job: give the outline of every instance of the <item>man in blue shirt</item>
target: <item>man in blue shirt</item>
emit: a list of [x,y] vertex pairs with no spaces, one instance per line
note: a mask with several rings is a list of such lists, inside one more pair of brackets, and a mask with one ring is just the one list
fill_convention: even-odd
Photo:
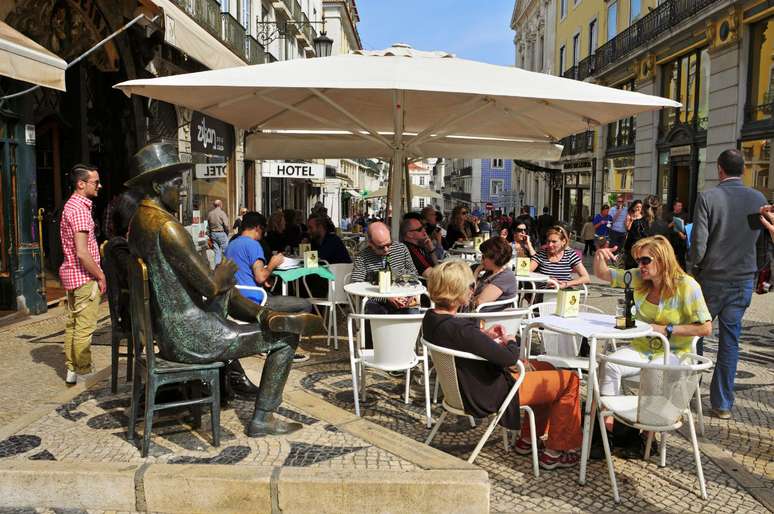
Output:
[[[281,253],[277,253],[267,260],[260,242],[266,228],[266,218],[258,212],[248,212],[243,216],[239,236],[232,240],[226,250],[225,256],[234,262],[238,267],[235,277],[240,293],[247,298],[259,304],[266,298],[265,306],[273,310],[284,312],[313,312],[313,306],[305,299],[292,296],[277,296],[269,294],[262,288],[276,267],[282,264],[284,257]],[[294,357],[294,362],[301,362],[308,360],[308,356],[297,352]]]
[[615,247],[622,248],[626,239],[627,231],[625,223],[628,209],[626,207],[624,203],[624,199],[622,195],[618,195],[616,199],[616,205],[611,209],[609,213],[612,218],[612,225],[610,228],[609,234],[610,246]]
[[606,239],[608,235],[609,227],[613,220],[612,216],[609,213],[609,206],[605,204],[601,208],[601,213],[596,215],[592,221],[597,239]]

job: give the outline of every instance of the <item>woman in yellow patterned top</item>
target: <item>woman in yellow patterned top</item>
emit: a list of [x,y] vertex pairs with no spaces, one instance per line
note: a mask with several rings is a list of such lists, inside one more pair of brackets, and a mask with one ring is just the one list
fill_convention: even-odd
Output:
[[[642,239],[633,246],[632,254],[639,268],[629,270],[632,275],[631,286],[634,290],[634,299],[637,319],[651,324],[653,330],[667,337],[670,347],[670,364],[677,364],[679,355],[690,351],[693,337],[710,335],[712,328],[711,316],[707,307],[699,284],[682,270],[678,264],[672,246],[664,236],[654,236]],[[657,338],[639,338],[632,341],[631,346],[616,351],[612,355],[625,360],[647,362],[664,354],[662,340]],[[609,268],[607,263],[614,259],[615,247],[597,249],[594,261],[594,273],[598,278],[610,282],[613,287],[623,288],[625,270]],[[607,363],[601,374],[600,389],[601,395],[619,395],[621,379],[638,373],[640,369]]]

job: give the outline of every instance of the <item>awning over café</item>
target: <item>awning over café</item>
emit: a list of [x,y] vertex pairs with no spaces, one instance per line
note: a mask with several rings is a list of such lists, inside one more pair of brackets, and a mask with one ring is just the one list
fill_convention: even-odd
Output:
[[[164,38],[166,43],[179,49],[212,70],[247,65],[240,59],[215,37],[206,30],[180,8],[170,0],[151,0],[164,12]],[[218,14],[217,23],[221,23],[220,14]],[[204,4],[204,2],[197,2],[197,4]]]
[[68,65],[65,61],[34,41],[20,33],[4,22],[0,21],[0,75],[17,80],[58,90],[65,91],[65,71]]

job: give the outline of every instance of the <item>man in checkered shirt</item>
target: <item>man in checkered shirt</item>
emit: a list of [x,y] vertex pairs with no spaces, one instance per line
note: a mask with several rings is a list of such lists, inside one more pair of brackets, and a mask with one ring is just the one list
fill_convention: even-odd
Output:
[[92,335],[96,327],[101,296],[106,290],[106,278],[100,266],[99,251],[95,235],[95,226],[92,216],[92,199],[97,197],[100,186],[99,174],[95,166],[77,163],[70,172],[70,176],[74,190],[64,207],[60,224],[60,233],[64,257],[64,261],[59,270],[60,280],[67,294],[67,316],[64,346],[67,373],[66,384],[71,385],[92,372],[91,345]]

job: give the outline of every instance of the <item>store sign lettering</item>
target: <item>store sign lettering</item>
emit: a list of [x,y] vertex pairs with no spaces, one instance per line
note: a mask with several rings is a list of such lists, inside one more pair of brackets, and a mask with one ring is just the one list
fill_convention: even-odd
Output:
[[195,164],[195,179],[211,179],[226,178],[227,174],[227,163],[216,163],[212,164],[204,163],[204,164]]
[[300,163],[275,162],[264,164],[263,173],[263,177],[282,178],[318,179],[323,180],[325,176],[325,166],[322,164]]
[[191,120],[191,142],[192,152],[230,157],[233,150],[234,130],[233,126],[198,112],[193,112]]

